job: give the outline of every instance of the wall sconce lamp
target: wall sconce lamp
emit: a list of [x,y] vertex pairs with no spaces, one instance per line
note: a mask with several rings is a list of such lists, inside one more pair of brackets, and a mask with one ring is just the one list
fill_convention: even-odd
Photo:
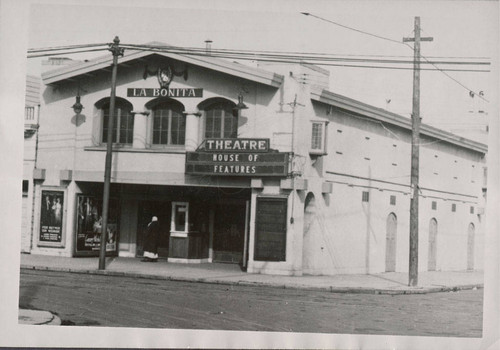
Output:
[[84,107],[83,106],[80,102],[80,97],[78,94],[76,97],[76,101],[71,108],[73,108],[75,114],[79,115],[82,111]]
[[238,95],[238,104],[232,109],[236,111],[244,109],[248,109],[248,108],[243,102],[243,96],[240,92]]

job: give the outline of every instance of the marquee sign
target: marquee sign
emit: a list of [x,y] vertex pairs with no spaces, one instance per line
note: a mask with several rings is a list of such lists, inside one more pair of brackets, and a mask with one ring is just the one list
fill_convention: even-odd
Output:
[[234,139],[208,138],[201,144],[198,150],[202,150],[208,152],[265,152],[269,152],[269,139],[262,138],[258,139],[250,139],[246,138]]
[[287,176],[289,172],[289,162],[290,154],[285,152],[269,152],[269,139],[207,139],[196,152],[186,152],[186,174],[210,175],[225,176],[250,176],[254,177],[269,176]]

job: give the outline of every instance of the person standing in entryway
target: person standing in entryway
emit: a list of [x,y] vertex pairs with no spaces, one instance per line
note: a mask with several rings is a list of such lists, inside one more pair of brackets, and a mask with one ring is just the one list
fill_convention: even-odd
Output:
[[158,259],[158,254],[159,232],[159,224],[157,216],[153,216],[151,222],[149,223],[145,233],[144,250],[144,258],[140,261],[145,262],[156,262]]

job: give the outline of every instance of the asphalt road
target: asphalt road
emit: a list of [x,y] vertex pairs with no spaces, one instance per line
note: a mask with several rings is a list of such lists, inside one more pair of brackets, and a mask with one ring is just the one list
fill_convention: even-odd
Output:
[[21,270],[19,307],[51,311],[59,315],[64,325],[193,329],[331,333],[471,337],[482,337],[482,324],[483,289],[454,292],[406,295],[393,295],[352,294],[259,287],[233,286],[135,278],[27,270]]

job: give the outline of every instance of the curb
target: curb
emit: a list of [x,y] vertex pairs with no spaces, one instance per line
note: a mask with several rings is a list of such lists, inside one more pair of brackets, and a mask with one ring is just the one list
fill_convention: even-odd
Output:
[[27,265],[21,265],[21,270],[29,270],[48,271],[107,276],[126,277],[184,282],[217,284],[224,285],[233,285],[255,287],[261,286],[273,288],[320,291],[324,291],[334,293],[364,294],[391,295],[400,295],[423,294],[445,292],[457,292],[463,290],[484,289],[484,284],[473,284],[449,286],[429,287],[410,287],[402,289],[396,289],[365,287],[344,287],[324,286],[290,285],[276,283],[243,281],[210,280],[205,278],[164,276],[139,273],[103,270],[93,270],[53,267]]
[[56,315],[48,311],[37,310],[23,309],[19,309],[18,318],[18,323],[24,325],[51,325],[56,326],[61,325],[61,319]]

